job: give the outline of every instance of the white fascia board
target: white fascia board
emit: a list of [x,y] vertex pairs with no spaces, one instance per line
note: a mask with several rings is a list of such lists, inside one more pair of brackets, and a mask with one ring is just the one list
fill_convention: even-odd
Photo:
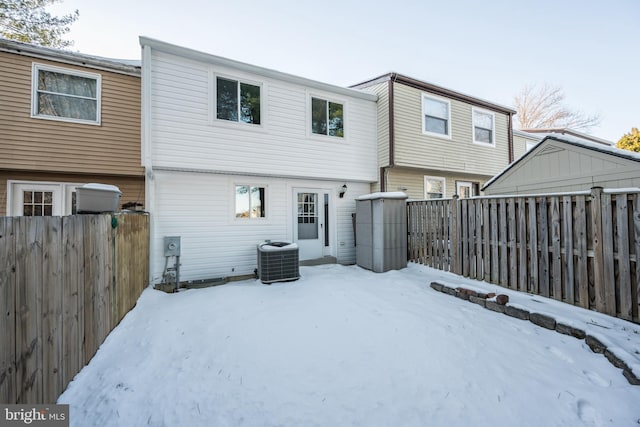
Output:
[[311,88],[375,102],[379,98],[375,94],[325,83],[254,65],[241,62],[195,50],[175,45],[143,36],[139,36],[139,40],[142,47],[148,46],[153,49],[194,60],[216,65],[232,68],[274,79],[288,82]]

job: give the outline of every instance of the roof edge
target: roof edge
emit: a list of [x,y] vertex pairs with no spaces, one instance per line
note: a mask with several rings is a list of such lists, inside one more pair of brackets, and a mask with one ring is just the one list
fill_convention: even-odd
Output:
[[190,59],[213,64],[239,69],[243,71],[261,75],[279,80],[283,80],[298,84],[305,86],[371,101],[377,101],[377,95],[357,90],[323,82],[247,63],[223,57],[170,43],[144,36],[139,36],[139,42],[142,47],[148,46],[153,49]]
[[136,76],[140,77],[141,71],[141,65],[132,65],[116,59],[94,56],[86,54],[30,44],[3,38],[0,38],[0,51],[3,52],[43,59],[89,68]]

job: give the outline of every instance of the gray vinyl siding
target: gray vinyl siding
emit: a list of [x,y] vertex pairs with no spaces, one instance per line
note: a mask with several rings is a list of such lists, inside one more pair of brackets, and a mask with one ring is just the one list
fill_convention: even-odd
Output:
[[526,148],[527,144],[536,143],[540,141],[540,138],[532,135],[528,136],[523,135],[514,131],[513,137],[514,147],[514,160],[516,160],[528,151]]
[[640,187],[640,162],[619,157],[610,154],[571,145],[552,140],[546,140],[538,146],[519,162],[501,175],[485,190],[485,194],[491,195],[508,194],[539,194],[560,192],[585,191],[595,186],[606,188],[621,188]]
[[392,84],[388,81],[386,81],[376,85],[370,86],[361,90],[374,93],[378,96],[377,109],[377,136],[378,146],[377,150],[378,162],[378,167],[385,167],[390,165],[389,150],[390,125],[389,118],[389,85]]
[[451,108],[451,140],[423,134],[422,99],[423,91],[401,84],[394,84],[394,106],[395,164],[399,166],[449,171],[468,174],[493,175],[501,171],[508,163],[508,117],[506,113],[495,112],[495,147],[473,144],[472,104],[449,98]]
[[456,192],[456,181],[466,181],[479,183],[480,188],[492,177],[485,175],[461,174],[447,171],[426,169],[420,170],[411,169],[393,168],[388,171],[387,176],[387,187],[388,191],[404,191],[410,199],[424,199],[424,177],[427,176],[445,179],[445,198],[451,198]]

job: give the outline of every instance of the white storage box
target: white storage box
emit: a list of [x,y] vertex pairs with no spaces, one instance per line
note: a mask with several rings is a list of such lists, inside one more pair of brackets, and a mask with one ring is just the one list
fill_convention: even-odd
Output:
[[103,184],[91,183],[76,188],[76,211],[79,213],[90,213],[113,212],[117,211],[121,195],[122,194],[117,186]]

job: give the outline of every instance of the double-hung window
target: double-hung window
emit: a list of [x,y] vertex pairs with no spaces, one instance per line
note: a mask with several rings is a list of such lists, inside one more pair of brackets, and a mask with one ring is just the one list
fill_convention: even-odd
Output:
[[217,119],[258,125],[261,124],[261,87],[257,85],[220,77],[216,77],[216,115]]
[[97,74],[40,64],[34,63],[32,71],[32,117],[91,124],[100,124],[101,86],[101,76]]
[[338,137],[344,137],[344,104],[314,97],[311,97],[311,109],[312,113],[311,122],[311,133],[316,134]]
[[424,197],[427,199],[437,199],[445,197],[445,179],[441,177],[424,176]]
[[266,188],[261,186],[241,185],[235,185],[235,218],[266,218],[265,192]]
[[473,120],[473,133],[474,143],[486,145],[495,145],[495,118],[494,113],[488,111],[472,108]]
[[438,136],[449,137],[451,136],[451,106],[449,101],[442,99],[433,97],[423,94],[422,102],[423,122],[423,131],[424,133]]

